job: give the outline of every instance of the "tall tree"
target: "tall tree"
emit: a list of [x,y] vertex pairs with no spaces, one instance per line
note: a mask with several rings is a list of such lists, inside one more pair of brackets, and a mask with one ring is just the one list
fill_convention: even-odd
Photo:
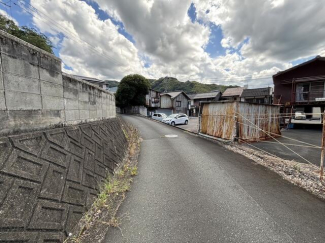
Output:
[[53,46],[51,42],[48,38],[48,37],[43,34],[39,32],[35,29],[24,26],[20,27],[15,24],[15,22],[9,19],[5,16],[4,15],[0,15],[0,29],[23,40],[27,42],[48,52],[53,54],[52,46],[53,48]]
[[149,82],[146,78],[142,76],[137,74],[132,74],[134,75],[129,75],[124,77],[121,81],[118,87],[118,89],[116,93],[116,105],[119,107],[124,108],[130,106],[136,106],[145,105],[145,98],[146,94],[148,94],[150,86]]

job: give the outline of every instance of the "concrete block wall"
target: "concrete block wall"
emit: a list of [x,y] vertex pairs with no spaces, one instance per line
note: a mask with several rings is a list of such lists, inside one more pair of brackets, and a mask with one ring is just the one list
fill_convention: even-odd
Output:
[[107,174],[112,174],[117,165],[122,162],[129,143],[123,131],[128,126],[116,118],[106,120],[45,130],[0,138],[0,242],[54,242],[61,243],[72,231],[85,211],[89,209],[97,196],[103,180],[107,179]]
[[0,135],[4,135],[38,129],[69,124],[75,124],[115,117],[115,96],[107,91],[91,84],[62,73],[60,59],[7,33],[0,31]]

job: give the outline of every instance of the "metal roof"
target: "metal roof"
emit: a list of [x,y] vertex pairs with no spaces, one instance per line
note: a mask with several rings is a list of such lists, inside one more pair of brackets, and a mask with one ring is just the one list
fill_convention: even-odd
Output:
[[191,98],[184,92],[182,91],[178,92],[175,92],[161,93],[161,96],[166,95],[170,96],[172,100],[173,99],[175,98],[182,93],[189,99]]
[[91,83],[95,83],[106,84],[112,81],[115,81],[120,82],[116,80],[101,80],[96,78],[88,77],[77,75],[72,75],[77,78]]
[[217,92],[201,93],[196,94],[188,95],[192,100],[199,99],[209,98],[213,98],[217,97],[220,93],[219,91]]
[[78,75],[72,75],[80,79],[90,82],[103,82],[103,81],[96,78],[87,77]]
[[266,87],[266,88],[247,89],[243,90],[241,97],[254,97],[267,96],[271,95],[270,92],[270,87]]
[[244,89],[243,87],[239,87],[235,88],[230,88],[226,89],[222,96],[223,97],[239,96],[239,97],[241,96]]
[[315,58],[300,64],[290,68],[283,71],[278,72],[277,74],[273,75],[273,77],[276,77],[280,75],[293,70],[300,67],[314,62],[319,60],[321,61],[325,61],[325,57],[317,56]]

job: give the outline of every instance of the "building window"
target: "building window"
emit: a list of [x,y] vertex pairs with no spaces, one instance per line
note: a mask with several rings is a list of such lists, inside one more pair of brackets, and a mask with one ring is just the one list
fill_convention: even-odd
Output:
[[181,101],[176,101],[176,107],[181,107]]
[[160,102],[159,98],[152,98],[152,103],[156,104]]

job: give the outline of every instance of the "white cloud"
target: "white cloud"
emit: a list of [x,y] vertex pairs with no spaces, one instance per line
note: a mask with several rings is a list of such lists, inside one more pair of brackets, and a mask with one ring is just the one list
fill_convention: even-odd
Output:
[[60,42],[60,38],[56,36],[50,36],[49,39],[52,43],[54,46],[58,46]]
[[[201,22],[192,22],[187,14],[192,0],[175,1],[165,0],[95,0],[102,10],[106,11],[111,17],[123,23],[125,29],[135,41],[135,45],[118,32],[118,27],[110,20],[100,20],[93,8],[84,1],[72,0],[55,0],[49,1],[31,0],[32,4],[45,13],[51,13],[51,17],[59,26],[44,17],[33,19],[34,23],[43,31],[52,34],[52,38],[56,43],[59,31],[74,38],[64,38],[60,43],[60,56],[65,64],[73,68],[73,72],[83,75],[105,78],[120,78],[130,73],[139,73],[149,77],[175,76],[182,81],[190,79],[209,83],[213,82],[225,84],[246,84],[246,81],[239,81],[247,78],[260,79],[251,81],[252,86],[261,86],[268,84],[271,80],[260,78],[269,77],[280,70],[291,67],[290,61],[319,54],[325,55],[325,46],[323,40],[325,36],[325,23],[324,14],[325,6],[321,0],[307,0],[303,1],[287,0],[254,0],[246,1],[224,0],[193,0],[197,11],[197,17]],[[226,49],[226,54],[212,59],[204,49],[210,41],[216,42],[215,36],[211,34],[210,23],[217,25],[221,28],[224,36],[221,42],[222,47]],[[78,39],[90,42],[91,47]],[[147,63],[151,65],[147,68],[143,67]]]
[[[52,34],[56,40],[58,33],[62,33],[69,38],[64,37],[61,44],[60,56],[65,64],[73,68],[73,72],[80,75],[91,76],[101,78],[122,78],[124,75],[132,73],[143,73],[143,67],[141,61],[138,56],[138,51],[131,42],[118,32],[118,28],[108,19],[103,21],[99,19],[92,7],[85,2],[77,0],[64,0],[66,1],[57,0],[49,1],[35,0],[30,1],[41,13],[41,18],[34,17],[33,21],[40,30]],[[52,13],[49,15],[43,15],[43,13]]]
[[[241,50],[242,54],[246,57],[250,57],[263,56],[274,61],[287,62],[310,56],[316,55],[325,49],[325,42],[321,41],[325,38],[325,17],[325,5],[323,0],[306,0],[302,1],[292,0],[251,0],[247,1],[225,0],[211,1],[213,0],[196,0],[196,6],[199,18],[205,21],[210,21],[221,26],[226,40],[231,40],[231,46],[235,47],[249,37],[249,42],[244,45]],[[210,14],[205,14],[208,9]]]
[[115,10],[119,20],[123,22],[125,28],[133,37],[140,52],[146,54],[150,59],[153,64],[147,69],[148,73],[155,77],[168,76],[175,76],[183,81],[190,79],[204,80],[205,76],[209,75],[221,77],[222,73],[209,56],[203,49],[209,43],[210,33],[209,27],[196,22],[192,23],[187,13],[192,0],[176,1],[157,0],[148,2],[142,0],[124,1],[112,0],[108,1],[100,0],[96,0],[101,7],[108,12]]

